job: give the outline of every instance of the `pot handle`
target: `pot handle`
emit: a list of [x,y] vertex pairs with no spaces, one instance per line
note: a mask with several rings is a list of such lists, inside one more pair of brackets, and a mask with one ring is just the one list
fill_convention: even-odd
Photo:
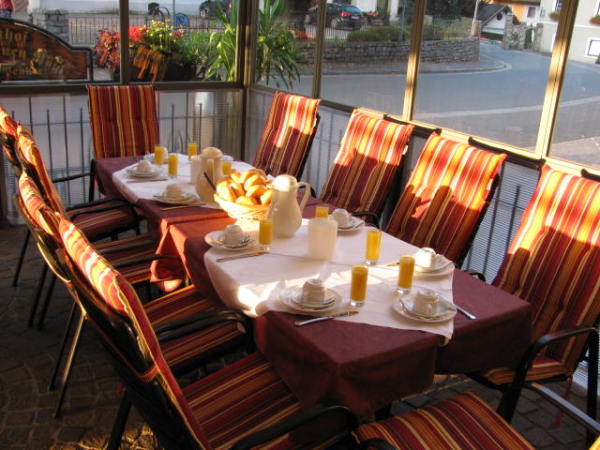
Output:
[[305,192],[303,197],[300,203],[300,208],[301,212],[303,211],[309,198],[311,194],[311,189],[309,184],[305,182],[299,182],[298,184],[298,188],[302,187],[303,185],[305,188]]

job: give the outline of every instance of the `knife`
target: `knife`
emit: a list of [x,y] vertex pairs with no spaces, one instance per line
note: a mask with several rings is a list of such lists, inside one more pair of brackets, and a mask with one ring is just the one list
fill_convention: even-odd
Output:
[[239,259],[257,256],[258,256],[270,253],[262,250],[261,252],[257,252],[238,255],[216,259],[216,262],[221,262]]
[[144,183],[160,181],[164,181],[170,179],[168,178],[155,178],[153,179],[135,180],[127,180],[126,182],[127,184],[132,183]]
[[353,311],[349,311],[342,313],[319,317],[313,318],[306,320],[298,321],[294,322],[295,326],[302,326],[308,324],[327,320],[337,318],[355,315],[356,314],[358,314],[358,311],[352,310]]
[[476,318],[477,317],[462,308],[459,306],[455,304],[454,305],[458,311],[465,315],[468,319],[475,320]]

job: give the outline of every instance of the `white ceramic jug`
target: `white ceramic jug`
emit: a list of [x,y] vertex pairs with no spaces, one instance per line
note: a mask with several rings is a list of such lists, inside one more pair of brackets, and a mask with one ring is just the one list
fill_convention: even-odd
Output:
[[[273,223],[273,232],[274,236],[284,238],[293,237],[302,224],[302,212],[307,202],[310,195],[310,186],[304,182],[298,182],[295,177],[288,175],[280,175],[272,182],[272,190],[273,194],[271,207],[269,213]],[[303,186],[306,188],[304,195],[299,205],[297,200],[298,189]]]
[[203,149],[200,155],[200,162],[195,182],[196,191],[200,198],[204,201],[210,202],[214,201],[214,190],[204,174],[206,173],[214,185],[224,176],[222,172],[221,163],[223,154],[222,151],[214,147],[208,147]]

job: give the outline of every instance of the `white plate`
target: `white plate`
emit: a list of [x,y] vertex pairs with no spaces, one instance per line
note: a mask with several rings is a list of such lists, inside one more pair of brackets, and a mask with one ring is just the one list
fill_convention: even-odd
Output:
[[434,271],[423,271],[415,265],[415,270],[414,274],[416,278],[425,279],[443,277],[447,276],[453,273],[455,268],[453,263],[446,264],[446,266]]
[[413,287],[412,292],[413,294],[402,296],[393,300],[392,306],[398,313],[407,318],[418,321],[425,322],[441,322],[446,321],[452,318],[456,315],[457,311],[456,307],[441,294],[436,292],[438,299],[438,308],[436,313],[432,315],[422,315],[412,310],[413,306],[414,292],[416,292],[416,287]]
[[182,205],[192,203],[198,201],[198,197],[193,194],[184,193],[178,197],[168,197],[164,195],[164,191],[159,194],[154,194],[154,198],[163,203],[178,205]]
[[281,291],[280,296],[281,301],[287,306],[299,312],[309,312],[316,313],[331,310],[339,306],[342,300],[341,296],[336,292],[330,289],[326,289],[326,295],[334,299],[321,307],[313,307],[301,304],[299,300],[302,293],[302,286],[290,286]]
[[[342,232],[353,231],[363,226],[364,222],[362,219],[352,216],[351,216],[347,224],[343,227],[338,225],[338,231]],[[333,220],[330,214],[329,218]]]
[[131,176],[141,178],[150,178],[155,177],[160,174],[161,174],[161,169],[155,166],[153,166],[150,172],[139,172],[137,169],[137,164],[126,169],[126,173]]
[[434,273],[450,271],[454,269],[453,263],[442,255],[436,255],[433,266],[431,267],[423,267],[415,264],[415,271],[423,273]]
[[149,153],[144,155],[144,159],[154,164],[154,155],[153,153]]
[[244,239],[243,243],[233,246],[225,244],[223,240],[223,231],[216,231],[209,233],[205,236],[205,241],[210,245],[215,248],[217,248],[235,251],[235,250],[239,250],[247,247],[256,241],[248,234],[244,235]]

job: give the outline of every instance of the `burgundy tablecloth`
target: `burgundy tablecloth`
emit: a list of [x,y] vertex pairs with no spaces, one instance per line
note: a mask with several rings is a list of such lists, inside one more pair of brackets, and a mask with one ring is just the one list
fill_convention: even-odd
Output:
[[[455,327],[453,338],[445,345],[442,337],[428,333],[337,321],[320,322],[303,327],[294,327],[293,322],[298,316],[279,312],[270,312],[255,319],[255,338],[258,346],[304,405],[308,406],[318,402],[344,404],[365,418],[371,417],[374,412],[393,401],[428,387],[435,373],[465,373],[502,365],[514,366],[530,340],[530,307],[527,303],[473,277],[461,271],[456,271],[453,280],[453,296],[455,302],[477,316],[477,320],[469,320],[459,312],[454,319]],[[180,264],[162,260],[157,263],[157,277],[164,280],[180,278],[184,269],[197,287],[208,296],[216,296],[205,268],[203,255],[210,248],[203,239],[206,233],[224,228],[227,223],[221,220],[212,220],[199,223],[183,223],[170,225],[159,247],[159,252],[176,255],[182,259]]]

